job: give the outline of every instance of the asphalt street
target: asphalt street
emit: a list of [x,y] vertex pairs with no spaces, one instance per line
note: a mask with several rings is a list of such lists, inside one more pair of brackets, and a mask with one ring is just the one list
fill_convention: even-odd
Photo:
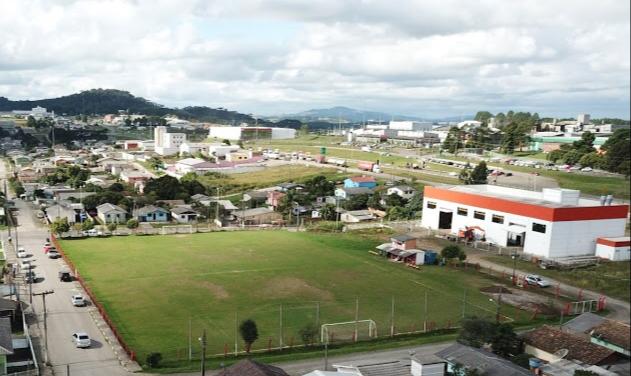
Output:
[[[62,259],[50,259],[43,253],[43,245],[49,234],[46,226],[37,219],[30,203],[15,198],[16,206],[19,210],[18,218],[18,237],[19,245],[25,248],[29,258],[34,263],[37,280],[31,287],[34,294],[46,291],[55,291],[46,297],[48,336],[48,356],[51,367],[45,370],[45,374],[66,375],[68,364],[72,376],[115,376],[132,374],[122,364],[114,350],[118,345],[116,341],[105,337],[102,330],[107,334],[107,329],[103,324],[97,325],[100,320],[99,312],[92,306],[74,307],[71,302],[72,295],[79,294],[87,296],[78,282],[61,282],[58,277],[58,272],[66,265]],[[46,360],[44,348],[43,300],[41,296],[32,296],[32,309],[38,318],[37,323],[31,326],[32,333],[42,345],[40,356]],[[79,331],[84,331],[92,338],[93,344],[89,349],[77,349],[71,339],[72,334]],[[23,300],[29,301],[29,288],[19,272],[16,280],[22,284]],[[15,251],[7,246],[7,262],[15,263],[16,259]],[[5,164],[0,162],[0,177],[6,178]],[[2,237],[7,245],[7,232],[3,231]],[[127,365],[131,369],[135,364],[131,363]],[[13,233],[13,242],[17,239]]]

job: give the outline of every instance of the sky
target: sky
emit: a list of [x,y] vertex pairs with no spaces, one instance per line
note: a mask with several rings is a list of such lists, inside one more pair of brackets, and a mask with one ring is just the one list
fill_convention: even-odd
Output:
[[431,118],[468,115],[484,109],[494,113],[507,110],[538,112],[541,116],[574,117],[579,113],[590,113],[594,117],[630,118],[630,2],[626,0],[460,0],[127,0],[0,0],[0,96],[16,99],[39,99],[66,95],[92,88],[117,88],[168,106],[206,105],[261,115],[286,114],[316,108],[338,106]]

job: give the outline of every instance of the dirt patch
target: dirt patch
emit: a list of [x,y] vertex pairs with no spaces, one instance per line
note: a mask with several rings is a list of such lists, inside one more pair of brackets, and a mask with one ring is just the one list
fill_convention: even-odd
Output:
[[278,298],[284,298],[300,296],[308,296],[318,300],[331,300],[334,298],[332,293],[329,292],[310,285],[302,279],[290,277],[281,277],[272,279],[265,284],[263,291],[267,296]]
[[508,289],[502,286],[490,286],[488,287],[484,287],[480,288],[480,291],[486,293],[500,294],[498,293],[506,294],[512,294],[511,290]]
[[[502,288],[501,300],[503,304],[514,306],[526,311],[546,315],[553,315],[558,314],[563,307],[563,303],[541,295],[517,289],[510,289],[503,287]],[[479,289],[484,293],[490,296],[496,301],[498,297],[498,286],[493,286],[486,288]],[[484,291],[487,289],[491,289],[494,291]]]
[[201,287],[202,287],[208,290],[215,298],[220,299],[226,299],[230,296],[229,295],[225,288],[219,285],[206,281],[205,281],[201,283]]

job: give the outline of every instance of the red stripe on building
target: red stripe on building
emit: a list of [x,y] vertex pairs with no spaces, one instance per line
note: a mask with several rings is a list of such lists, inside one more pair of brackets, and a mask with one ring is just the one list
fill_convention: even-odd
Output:
[[631,244],[631,240],[617,241],[605,238],[598,238],[597,240],[597,244],[600,244],[612,247],[621,247],[630,246]]
[[485,196],[472,193],[455,191],[436,187],[425,186],[424,191],[424,197],[440,200],[486,209],[539,219],[552,222],[559,221],[595,220],[608,219],[617,219],[626,218],[629,210],[629,205],[618,205],[585,207],[554,208],[541,205],[530,204],[499,198]]

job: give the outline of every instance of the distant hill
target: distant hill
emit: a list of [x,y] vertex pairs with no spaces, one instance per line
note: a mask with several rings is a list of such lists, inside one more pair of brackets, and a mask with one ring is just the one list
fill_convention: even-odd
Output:
[[176,108],[169,108],[141,97],[137,97],[126,91],[110,89],[93,89],[62,97],[37,100],[25,100],[13,101],[0,96],[0,111],[23,110],[29,110],[34,107],[39,106],[44,107],[58,114],[63,114],[71,116],[80,114],[101,115],[116,113],[120,110],[126,110],[132,113],[160,116],[172,114],[185,119],[223,123],[239,123],[243,122],[254,123],[254,119],[248,115],[220,108],[212,108],[203,106],[185,107],[180,109]]
[[294,119],[304,121],[327,121],[333,123],[337,123],[338,119],[344,122],[358,123],[370,121],[373,122],[378,121],[387,122],[391,120],[414,120],[419,121],[424,120],[418,117],[402,115],[396,115],[380,112],[358,110],[351,108],[339,106],[335,107],[320,109],[313,109],[293,114],[287,114],[277,116],[282,119]]

